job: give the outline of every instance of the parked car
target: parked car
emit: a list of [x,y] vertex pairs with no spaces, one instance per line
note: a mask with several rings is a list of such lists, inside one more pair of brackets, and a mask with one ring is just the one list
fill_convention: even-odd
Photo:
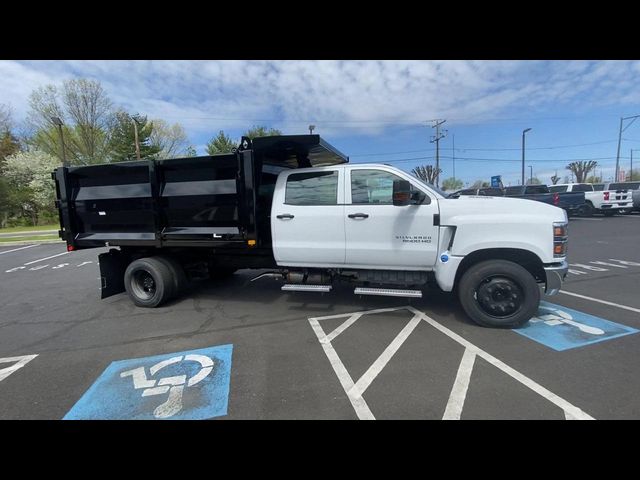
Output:
[[589,216],[594,213],[600,213],[606,216],[611,216],[628,208],[629,203],[626,199],[626,194],[622,195],[618,195],[615,190],[604,190],[605,184],[599,184],[604,188],[600,191],[596,191],[594,185],[589,183],[569,183],[567,184],[560,184],[549,186],[549,190],[554,193],[558,193],[562,194],[574,192],[584,192],[586,205],[584,215]]
[[611,192],[610,197],[618,200],[623,207],[619,212],[622,213],[631,213],[634,207],[633,204],[633,192],[640,187],[640,182],[611,182],[604,184],[605,190],[609,190]]
[[448,198],[457,198],[462,195],[469,196],[504,196],[504,193],[502,189],[497,187],[485,187],[475,189],[477,188],[459,190],[449,195]]
[[582,215],[587,214],[588,208],[585,201],[585,196],[584,192],[567,193],[558,193],[560,192],[551,193],[547,185],[523,185],[518,186],[512,186],[504,188],[504,197],[520,198],[537,201],[550,204],[565,209],[569,215]]

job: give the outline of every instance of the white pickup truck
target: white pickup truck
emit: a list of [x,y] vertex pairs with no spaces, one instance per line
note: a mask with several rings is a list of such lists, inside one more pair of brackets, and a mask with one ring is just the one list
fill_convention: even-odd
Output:
[[[598,190],[593,184],[587,183],[570,183],[566,184],[558,184],[549,186],[549,191],[553,193],[576,192],[585,192],[585,202],[590,210],[583,213],[588,216],[594,213],[600,213],[606,216],[611,216],[620,211],[630,209],[632,205],[632,193],[622,192],[615,189],[610,190],[606,188]],[[605,187],[609,186],[605,183]]]
[[480,325],[511,328],[522,325],[536,314],[542,290],[549,296],[558,292],[567,273],[567,213],[556,206],[520,199],[480,196],[450,197],[397,168],[376,164],[349,164],[346,157],[315,134],[244,139],[236,152],[221,155],[59,168],[54,173],[62,236],[69,251],[107,246],[118,247],[99,255],[103,298],[126,291],[139,307],[156,307],[189,287],[189,277],[205,275],[221,278],[239,269],[261,269],[253,280],[267,275],[283,280],[283,291],[330,292],[334,283],[345,282],[354,286],[354,294],[421,297],[423,287],[431,283],[446,292],[455,291],[465,312]]

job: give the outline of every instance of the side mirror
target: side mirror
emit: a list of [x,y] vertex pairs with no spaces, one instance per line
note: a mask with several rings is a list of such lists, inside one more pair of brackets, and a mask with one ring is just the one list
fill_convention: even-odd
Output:
[[394,180],[393,185],[393,195],[392,197],[394,206],[405,206],[411,204],[411,186],[409,181],[405,180]]

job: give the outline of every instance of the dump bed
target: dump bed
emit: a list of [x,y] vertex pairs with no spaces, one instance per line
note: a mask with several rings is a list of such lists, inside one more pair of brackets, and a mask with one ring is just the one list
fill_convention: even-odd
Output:
[[249,245],[269,244],[268,218],[272,192],[267,188],[281,169],[346,163],[349,159],[315,135],[267,137],[256,139],[252,142],[244,137],[236,153],[219,155],[158,160],[149,160],[74,167],[60,167],[54,171],[61,228],[60,235],[72,249],[98,247],[108,245],[162,247]]

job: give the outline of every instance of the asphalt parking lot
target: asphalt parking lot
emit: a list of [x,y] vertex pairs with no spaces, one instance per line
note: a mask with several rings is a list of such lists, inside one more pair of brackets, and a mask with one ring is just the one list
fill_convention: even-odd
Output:
[[[158,309],[139,309],[123,294],[100,301],[97,256],[104,248],[66,253],[63,243],[0,247],[0,419],[127,418],[308,419],[640,419],[640,294],[640,214],[571,219],[569,253],[571,269],[562,294],[545,298],[544,309],[525,331],[480,328],[465,317],[454,296],[428,289],[422,299],[355,296],[346,284],[327,294],[280,292],[281,283],[267,277],[248,284],[256,272],[240,271],[229,280],[198,282],[190,293]],[[185,375],[178,375],[183,362],[192,362]],[[201,381],[209,374],[216,382]]]

